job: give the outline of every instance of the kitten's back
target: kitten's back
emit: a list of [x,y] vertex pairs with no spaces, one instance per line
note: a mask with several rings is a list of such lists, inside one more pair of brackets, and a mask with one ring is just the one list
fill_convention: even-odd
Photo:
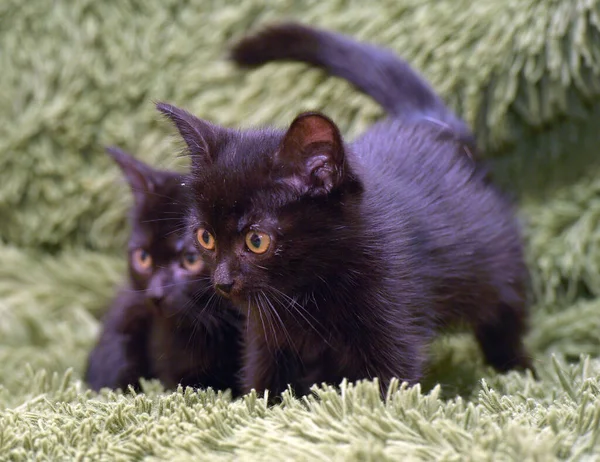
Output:
[[[383,228],[386,222],[409,217],[414,236],[419,236],[419,253],[426,252],[416,268],[421,275],[436,281],[439,309],[432,313],[444,325],[461,319],[476,325],[486,325],[491,318],[499,317],[501,310],[510,310],[517,324],[524,323],[527,315],[525,293],[528,277],[523,255],[522,242],[511,204],[487,180],[484,172],[466,156],[462,155],[461,147],[442,129],[423,122],[408,124],[389,119],[373,127],[350,147],[352,151],[361,153],[360,163],[367,193],[365,200],[369,203],[365,210],[373,210]],[[417,243],[404,242],[399,246],[412,247]]]

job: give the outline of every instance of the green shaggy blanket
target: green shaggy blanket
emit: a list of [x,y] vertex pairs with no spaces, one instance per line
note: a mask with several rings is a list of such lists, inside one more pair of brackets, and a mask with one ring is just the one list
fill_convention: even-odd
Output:
[[[598,147],[600,119],[600,2],[593,0],[343,0],[214,2],[206,0],[77,0],[3,0],[0,4],[0,460],[274,460],[600,460],[600,224],[600,173]],[[485,367],[470,335],[449,335],[439,340],[426,382],[410,390],[397,384],[384,402],[378,398],[374,383],[343,384],[340,393],[330,388],[316,388],[316,396],[299,401],[288,395],[282,405],[268,410],[263,397],[252,395],[233,402],[225,395],[187,390],[165,393],[156,382],[147,382],[144,394],[91,393],[81,381],[85,360],[99,330],[98,319],[125,270],[123,250],[128,231],[125,215],[131,199],[117,169],[102,152],[104,144],[117,144],[159,167],[185,167],[172,128],[158,117],[151,102],[164,99],[224,125],[288,124],[296,112],[311,108],[326,111],[352,137],[383,115],[379,107],[345,83],[299,64],[271,65],[250,73],[237,70],[224,59],[227,42],[267,22],[290,17],[391,47],[422,71],[445,98],[475,128],[488,157],[494,162],[498,181],[519,198],[533,277],[534,312],[528,343],[542,378],[536,382],[527,374],[496,375]]]

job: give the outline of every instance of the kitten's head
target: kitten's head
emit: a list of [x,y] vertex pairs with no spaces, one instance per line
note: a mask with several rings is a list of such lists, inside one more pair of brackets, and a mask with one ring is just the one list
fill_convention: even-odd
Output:
[[282,302],[338,270],[340,253],[347,249],[351,235],[344,226],[351,220],[350,207],[359,200],[362,186],[348,164],[344,145],[339,130],[330,119],[320,113],[307,113],[297,116],[286,131],[268,130],[235,131],[213,125],[173,106],[160,103],[157,108],[175,124],[186,143],[192,158],[192,204],[190,222],[198,247],[211,270],[214,285],[220,294],[233,299],[239,305],[266,295]]
[[155,169],[117,148],[108,148],[107,151],[121,169],[133,193],[134,203],[131,213],[131,223],[132,229],[128,245],[128,263],[131,285],[150,306],[166,316],[193,312],[191,305],[196,298],[212,289],[205,266],[191,236],[185,232],[185,218],[186,206],[185,187],[186,177],[178,172]]

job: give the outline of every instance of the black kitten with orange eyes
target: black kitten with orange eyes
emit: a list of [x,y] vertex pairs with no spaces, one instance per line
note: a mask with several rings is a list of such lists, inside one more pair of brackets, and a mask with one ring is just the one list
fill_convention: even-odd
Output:
[[305,394],[313,383],[378,377],[384,391],[393,376],[412,384],[421,378],[428,345],[438,329],[460,321],[471,324],[487,361],[499,371],[531,366],[522,342],[527,316],[525,297],[527,274],[519,232],[511,207],[490,184],[484,171],[463,153],[469,133],[460,122],[405,63],[388,53],[341,36],[304,27],[294,30],[287,26],[243,40],[232,55],[239,62],[251,54],[255,63],[288,57],[313,62],[317,52],[322,66],[332,70],[331,59],[343,64],[344,76],[359,83],[354,73],[363,73],[362,88],[380,91],[380,102],[388,95],[391,117],[375,125],[353,143],[345,143],[335,122],[317,112],[299,114],[286,130],[268,129],[239,131],[215,126],[171,105],[161,103],[156,107],[177,126],[192,156],[192,204],[189,220],[218,292],[247,314],[243,389],[269,390],[278,395],[289,383],[298,394]]
[[154,169],[114,147],[107,150],[121,168],[133,192],[132,231],[129,243],[129,285],[118,294],[106,316],[99,342],[90,355],[85,379],[94,390],[105,387],[126,389],[129,384],[139,389],[139,378],[157,378],[169,389],[178,385],[219,389],[231,389],[234,395],[239,394],[238,375],[241,363],[240,317],[227,301],[215,296],[207,271],[190,236],[181,232],[185,225],[185,177],[180,173]]

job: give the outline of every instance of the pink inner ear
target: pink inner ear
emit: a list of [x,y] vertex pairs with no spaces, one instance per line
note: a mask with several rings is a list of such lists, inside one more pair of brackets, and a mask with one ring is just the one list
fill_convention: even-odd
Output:
[[335,136],[331,124],[326,120],[319,116],[309,116],[300,120],[300,121],[303,138],[302,143],[305,146],[313,143],[322,142],[334,143]]
[[326,194],[341,183],[344,172],[344,158],[343,143],[336,125],[328,118],[321,113],[302,113],[293,121],[287,133],[277,154],[282,180],[291,185],[303,193],[314,195]]
[[327,117],[319,113],[305,113],[299,115],[292,123],[287,133],[284,138],[280,151],[281,158],[286,158],[293,163],[305,163],[305,157],[316,154],[314,153],[304,152],[313,145],[324,145],[328,146],[327,150],[330,161],[339,162],[343,159],[342,144],[338,130],[335,124]]

